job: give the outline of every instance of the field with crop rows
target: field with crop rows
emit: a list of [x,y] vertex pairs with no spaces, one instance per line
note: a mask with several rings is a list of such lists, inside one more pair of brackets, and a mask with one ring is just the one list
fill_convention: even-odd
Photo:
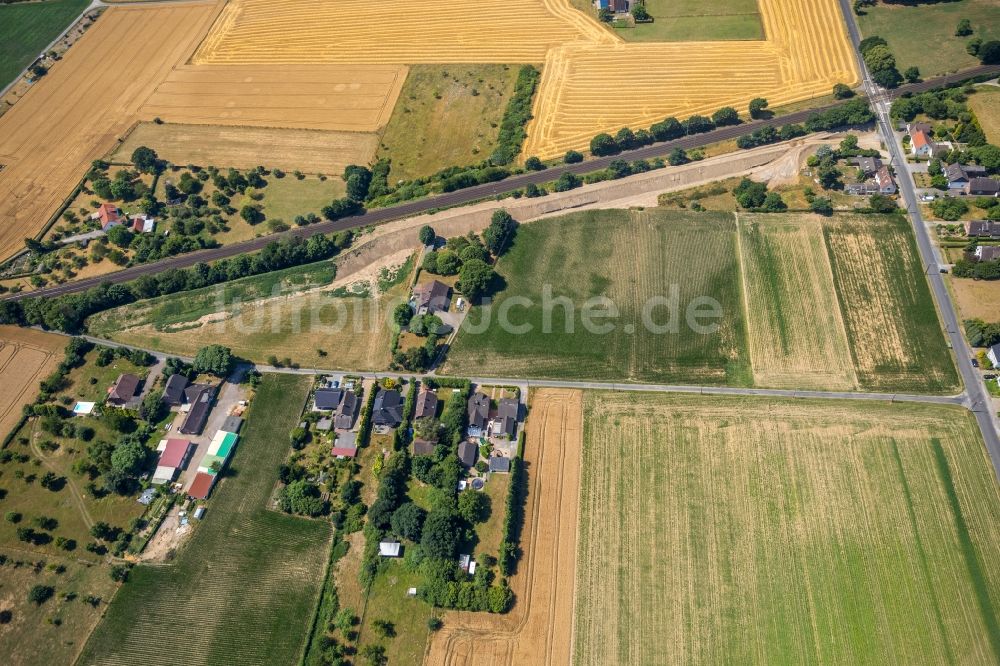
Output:
[[188,543],[169,566],[137,566],[88,643],[79,663],[83,665],[135,663],[238,664],[291,664],[299,660],[319,592],[332,532],[328,522],[302,519],[267,510],[265,505],[277,479],[277,467],[286,458],[288,431],[296,425],[312,380],[306,376],[266,375],[259,388],[228,475],[215,490],[207,512]]
[[857,382],[831,271],[821,226],[815,218],[788,216],[757,216],[741,214],[739,218],[749,344],[755,382],[770,387],[809,388],[831,390],[856,388]]
[[377,136],[371,133],[324,131],[254,127],[229,127],[217,125],[197,125],[170,123],[159,124],[142,122],[138,124],[111,156],[115,162],[129,162],[133,151],[141,145],[155,149],[159,157],[178,165],[216,166],[222,168],[249,169],[259,165],[291,171],[296,170],[313,174],[340,175],[347,164],[366,164],[372,161],[378,142]]
[[994,664],[1000,659],[1000,570],[991,565],[1000,558],[1000,492],[971,413],[952,407],[621,393],[588,393],[585,397],[579,543],[575,590],[574,664],[664,664],[664,646],[669,646],[669,661],[681,663],[949,663]]
[[839,217],[837,223],[823,225],[836,288],[860,386],[872,390],[890,390],[948,392],[958,389],[958,379],[942,330],[911,230],[905,217],[883,217],[863,216],[848,222]]
[[975,94],[968,97],[968,103],[980,124],[989,142],[995,145],[1000,143],[1000,89],[992,86],[980,86]]
[[24,68],[31,64],[49,44],[61,34],[70,24],[89,4],[88,0],[50,0],[46,2],[26,3],[0,6],[0,90],[18,76]]
[[[493,324],[482,334],[463,329],[449,354],[448,373],[502,376],[541,376],[571,378],[614,378],[637,381],[748,385],[751,381],[742,310],[735,221],[731,215],[678,213],[658,211],[588,211],[521,226],[511,250],[499,261],[498,270],[508,284],[492,305]],[[587,329],[583,317],[586,300],[606,296],[619,309],[620,317],[597,322],[611,330]],[[722,317],[695,322],[707,325],[717,324],[716,330],[701,332],[688,324],[687,311],[706,296],[720,305]],[[498,315],[508,309],[511,324],[530,324],[530,333],[498,324]],[[570,300],[574,309],[570,317],[555,299]],[[475,322],[486,311],[478,306],[468,317]],[[662,330],[645,325],[642,314],[646,306],[648,319]],[[524,308],[516,299],[529,298],[533,305]],[[659,306],[653,299],[667,299]]]
[[62,358],[62,352],[69,340],[61,336],[10,326],[0,326],[0,437],[6,436],[20,418],[22,406],[33,402],[37,394],[40,381],[55,369]]

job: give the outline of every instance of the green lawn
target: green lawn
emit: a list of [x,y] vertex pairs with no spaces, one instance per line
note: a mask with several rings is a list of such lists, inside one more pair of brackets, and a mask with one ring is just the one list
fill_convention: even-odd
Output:
[[272,176],[268,179],[268,186],[262,190],[264,197],[262,201],[264,214],[268,220],[281,219],[289,225],[293,225],[295,216],[313,213],[318,214],[321,209],[335,199],[344,196],[346,186],[340,177],[328,177],[324,180],[310,176],[300,180],[291,174],[287,174],[281,180]]
[[[741,298],[734,216],[725,214],[611,210],[578,213],[520,226],[512,249],[500,261],[496,270],[508,283],[491,306],[492,321],[482,334],[463,327],[449,355],[446,372],[460,375],[484,374],[488,376],[616,379],[638,381],[746,385],[751,381]],[[592,319],[592,323],[612,327],[610,334],[584,322],[584,306],[600,304],[589,299],[607,295],[621,313],[617,319]],[[694,320],[696,324],[719,326],[714,330],[700,332],[688,325],[688,310],[696,311],[707,297],[720,306],[722,318]],[[498,322],[499,314],[509,309],[509,322],[531,326],[529,333],[505,330]],[[479,322],[487,310],[477,306],[469,315],[467,323]],[[664,327],[657,331],[643,325],[642,309],[646,307],[653,324]],[[572,315],[560,304],[567,299],[573,304]],[[531,300],[527,308],[514,298]]]
[[[384,562],[370,589],[358,641],[359,647],[369,644],[380,644],[385,647],[388,664],[418,666],[422,664],[427,641],[430,632],[426,622],[437,613],[426,602],[406,594],[410,587],[420,587],[423,583],[423,577],[419,572],[409,571],[401,560],[391,560]],[[391,638],[380,638],[372,628],[373,620],[387,620],[394,625],[396,636]]]
[[309,376],[266,375],[260,385],[229,471],[208,502],[208,511],[189,542],[170,566],[137,566],[87,645],[79,664],[183,663],[188,664],[293,664],[299,660],[318,598],[332,533],[331,524],[322,520],[311,521],[267,510],[265,505],[277,479],[277,468],[287,455],[288,433],[298,420],[311,383]]
[[654,22],[638,24],[633,28],[619,29],[615,32],[627,41],[708,41],[731,40],[761,40],[765,38],[763,27],[755,0],[724,0],[708,3],[692,0],[646,0],[647,11],[654,17]]
[[381,139],[377,157],[391,159],[390,183],[429,176],[446,167],[475,164],[488,158],[495,148],[501,120],[517,78],[519,67],[515,65],[418,65],[411,68],[389,122]]
[[[966,42],[974,36],[986,41],[1000,39],[1000,7],[995,0],[960,0],[955,2],[942,2],[914,5],[888,5],[881,3],[865,9],[865,14],[857,18],[864,37],[879,36],[886,39],[895,56],[900,71],[916,65],[924,78],[979,65],[978,59],[966,53]],[[956,25],[962,19],[969,19],[975,31],[974,35],[963,37],[954,36]]]
[[0,5],[0,88],[4,87],[17,77],[20,72],[40,55],[42,50],[64,30],[90,4],[90,0],[47,0],[43,2],[20,3],[11,5]]
[[672,662],[712,664],[996,664],[1000,659],[1000,491],[972,413],[958,407],[597,392],[585,395],[584,430],[574,633],[574,664],[662,664],[666,645]]

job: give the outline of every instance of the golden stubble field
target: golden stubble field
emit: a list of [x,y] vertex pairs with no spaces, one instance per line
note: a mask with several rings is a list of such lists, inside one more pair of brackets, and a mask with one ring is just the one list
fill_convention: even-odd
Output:
[[425,664],[452,666],[509,666],[532,663],[569,664],[571,660],[576,553],[577,543],[583,401],[583,392],[563,389],[538,389],[530,394],[531,412],[526,424],[525,453],[528,491],[521,545],[524,553],[510,582],[517,599],[515,607],[507,616],[494,616],[481,613],[445,612],[443,629],[433,634],[424,659]]
[[617,130],[620,126],[645,127],[671,114],[682,118],[697,113],[709,113],[726,104],[745,108],[751,98],[763,95],[774,107],[828,93],[836,82],[855,84],[858,76],[837,0],[760,0],[759,6],[767,37],[766,41],[657,43],[625,43],[564,0],[459,0],[443,8],[427,0],[408,0],[382,8],[376,21],[362,23],[343,0],[336,0],[318,5],[310,0],[291,0],[278,4],[264,0],[236,0],[230,3],[192,60],[195,64],[314,63],[368,63],[391,64],[497,62],[545,62],[545,66],[524,154],[551,158],[570,148],[584,148],[596,132]]
[[0,326],[0,437],[6,436],[18,421],[23,406],[32,402],[37,395],[40,381],[55,369],[61,358],[61,353],[68,340],[61,336],[34,330],[8,326]]

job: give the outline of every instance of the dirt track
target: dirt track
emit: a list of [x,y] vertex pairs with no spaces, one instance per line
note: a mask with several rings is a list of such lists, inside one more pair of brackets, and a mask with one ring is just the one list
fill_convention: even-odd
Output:
[[522,541],[524,555],[511,582],[517,601],[513,610],[505,616],[458,612],[444,614],[444,629],[433,635],[423,663],[435,666],[550,664],[570,664],[572,655],[575,573],[582,436],[582,392],[569,390],[541,389],[531,394],[531,413],[527,422],[525,457],[529,490]]

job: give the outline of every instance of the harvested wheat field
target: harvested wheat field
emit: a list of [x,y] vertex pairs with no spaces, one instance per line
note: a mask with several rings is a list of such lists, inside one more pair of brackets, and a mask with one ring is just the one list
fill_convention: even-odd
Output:
[[764,96],[775,106],[826,94],[836,82],[853,84],[858,76],[837,0],[759,0],[766,41],[732,42],[626,43],[564,0],[460,1],[442,8],[428,0],[408,0],[381,8],[377,22],[361,23],[344,0],[336,0],[318,5],[310,0],[292,0],[278,4],[265,0],[236,0],[230,3],[192,60],[195,64],[328,63],[442,64],[452,63],[546,62],[525,152],[551,158],[570,148],[584,147],[595,133],[625,126],[643,127],[670,115],[683,117],[696,113],[709,113],[726,104],[744,108],[752,97]]
[[38,393],[40,381],[54,370],[61,359],[67,341],[65,337],[34,330],[8,326],[0,326],[0,436],[6,436],[20,418],[22,406],[31,403]]
[[52,70],[0,119],[0,206],[0,258],[7,257],[23,247],[23,238],[37,234],[84,174],[90,163],[110,150],[119,136],[134,122],[140,105],[175,65],[186,60],[207,31],[222,4],[211,2],[109,8]]
[[760,385],[781,388],[798,388],[832,390],[857,388],[857,382],[829,262],[821,223],[814,217],[748,215],[738,215],[740,247],[743,267],[744,293],[751,361],[755,380]]
[[571,663],[572,620],[577,536],[583,397],[580,391],[552,389],[532,391],[530,398],[531,412],[526,425],[525,458],[528,492],[521,546],[525,552],[510,583],[517,599],[513,611],[504,616],[457,612],[444,613],[444,628],[433,634],[424,660],[424,664],[451,666],[535,664],[565,665]]
[[294,67],[259,64],[255,65],[197,66],[185,65],[174,68],[139,110],[144,120],[157,118],[177,123],[272,127],[373,132],[388,122],[408,69],[400,66],[368,65],[345,66],[339,65],[298,65]]
[[972,414],[957,407],[654,394],[586,393],[576,582],[573,662],[582,666],[611,664],[940,663],[993,664],[1000,658],[997,612],[1000,600],[1000,492]]
[[179,165],[189,164],[247,169],[260,165],[291,171],[339,175],[348,164],[367,164],[373,159],[378,145],[378,136],[370,133],[323,131],[253,127],[228,127],[216,125],[192,125],[168,123],[160,124],[143,122],[138,124],[110,157],[117,162],[128,162],[134,149],[143,145],[155,149],[161,158]]

